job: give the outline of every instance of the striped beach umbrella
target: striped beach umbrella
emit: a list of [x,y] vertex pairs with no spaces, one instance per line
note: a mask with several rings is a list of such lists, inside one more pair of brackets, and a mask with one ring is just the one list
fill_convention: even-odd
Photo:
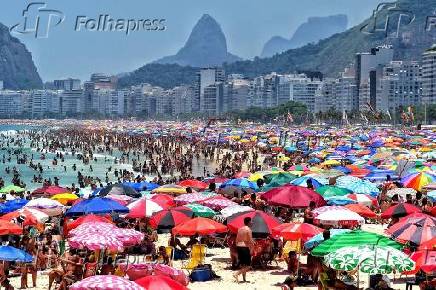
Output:
[[414,173],[406,176],[401,179],[402,184],[406,187],[412,188],[418,191],[421,191],[423,187],[431,183],[436,182],[436,177],[433,173],[427,172],[417,172],[419,173]]
[[335,186],[328,185],[324,185],[315,189],[315,191],[323,196],[324,198],[336,196],[343,196],[348,194],[352,191],[348,189]]
[[381,214],[381,218],[388,219],[386,218],[391,218],[404,217],[411,214],[416,213],[422,212],[423,211],[419,208],[411,204],[405,203],[400,203],[389,207]]
[[138,284],[134,282],[118,276],[112,275],[97,275],[86,278],[71,285],[69,289],[74,290],[144,290],[144,288]]
[[312,250],[311,254],[315,256],[324,256],[329,253],[336,251],[341,248],[349,246],[372,245],[385,246],[389,246],[393,247],[397,249],[401,249],[402,247],[400,244],[382,235],[377,234],[360,230],[355,230],[345,233],[336,235],[325,241],[324,241]]
[[216,212],[214,211],[210,208],[209,207],[194,203],[190,203],[192,204],[188,204],[185,206],[189,208],[193,211],[194,215],[194,216],[201,217],[212,217],[216,215]]

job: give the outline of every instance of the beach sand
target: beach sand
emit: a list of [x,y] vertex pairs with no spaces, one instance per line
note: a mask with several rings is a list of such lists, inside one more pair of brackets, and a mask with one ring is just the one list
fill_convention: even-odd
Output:
[[[230,270],[231,263],[228,248],[224,249],[214,248],[207,251],[206,263],[211,264],[217,275],[221,276],[221,280],[216,280],[205,282],[190,283],[188,286],[190,290],[229,290],[252,290],[281,289],[278,285],[284,281],[288,275],[286,271],[286,265],[284,262],[272,263],[268,269],[264,271],[260,270],[252,271],[247,274],[247,279],[250,283],[235,283],[233,276],[234,271]],[[44,290],[48,288],[48,278],[47,273],[41,272],[38,276],[37,287],[28,289]],[[363,229],[369,231],[381,234],[386,226],[369,224],[363,226]],[[392,286],[394,289],[405,290],[404,280],[398,280],[399,276],[397,273],[396,280]],[[168,234],[161,234],[156,245],[167,245],[169,236]],[[368,275],[361,273],[360,276],[361,282],[360,287],[364,289],[368,286]],[[11,279],[12,285],[18,289],[20,281],[19,276]],[[295,290],[313,290],[318,289],[318,287],[296,287]],[[182,264],[181,261],[174,261],[175,268],[181,268]],[[31,278],[29,274],[28,283],[31,284]],[[391,282],[394,276],[390,274]],[[414,289],[419,289],[416,285]]]

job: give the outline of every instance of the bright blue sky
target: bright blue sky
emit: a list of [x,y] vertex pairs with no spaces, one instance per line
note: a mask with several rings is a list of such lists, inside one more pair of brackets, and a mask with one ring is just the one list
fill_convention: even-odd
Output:
[[[119,73],[131,71],[147,63],[164,56],[176,53],[189,36],[190,31],[202,14],[208,13],[219,22],[226,36],[229,51],[244,58],[251,58],[260,54],[263,44],[273,35],[290,37],[296,28],[310,16],[325,16],[340,13],[347,14],[350,26],[356,25],[369,16],[381,0],[222,0],[218,1],[206,0],[88,0],[46,0],[47,8],[61,10],[66,16],[65,22],[51,30],[48,39],[36,39],[29,35],[18,36],[32,53],[39,72],[44,81],[65,77],[76,77],[86,81],[93,72]],[[73,31],[77,15],[83,15],[96,18],[101,14],[109,14],[114,18],[166,18],[167,30],[162,32],[135,32],[128,36],[120,32],[79,32]],[[0,11],[0,22],[8,26],[20,23],[22,10],[32,1],[14,0],[2,0],[2,7]]]

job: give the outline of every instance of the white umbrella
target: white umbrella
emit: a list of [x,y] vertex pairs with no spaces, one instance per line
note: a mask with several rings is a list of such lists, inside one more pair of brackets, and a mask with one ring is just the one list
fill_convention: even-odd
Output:
[[247,206],[233,205],[235,206],[230,206],[225,208],[220,211],[221,215],[226,218],[232,216],[232,215],[237,213],[242,212],[254,211],[254,209],[248,206]]
[[350,224],[356,224],[354,223],[362,224],[366,221],[365,220],[364,218],[358,214],[352,211],[345,208],[341,209],[337,208],[327,211],[321,213],[315,217],[314,218],[315,221],[325,225],[329,225]]
[[46,198],[36,198],[38,199],[30,200],[25,206],[25,208],[35,208],[39,210],[50,216],[54,216],[59,215],[63,213],[65,207],[59,202],[58,201]]

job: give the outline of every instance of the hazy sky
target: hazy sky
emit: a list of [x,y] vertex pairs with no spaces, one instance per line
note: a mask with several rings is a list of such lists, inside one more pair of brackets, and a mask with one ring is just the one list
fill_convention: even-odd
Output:
[[[66,20],[49,31],[49,37],[45,39],[35,39],[33,35],[16,35],[30,50],[39,72],[44,81],[65,77],[76,77],[86,81],[92,72],[118,73],[131,71],[147,63],[167,55],[175,54],[188,38],[190,31],[202,14],[207,13],[214,17],[220,24],[226,36],[229,51],[243,58],[251,58],[260,54],[264,43],[272,36],[277,35],[290,37],[297,27],[310,16],[325,16],[340,13],[347,14],[350,26],[356,25],[369,16],[381,0],[222,0],[218,1],[206,0],[160,0],[156,1],[138,0],[46,0],[47,8],[63,11]],[[166,19],[166,31],[143,31],[133,32],[128,36],[122,32],[110,32],[74,31],[77,16],[84,16],[97,19],[100,14],[108,14],[115,19],[144,19],[153,18]],[[22,21],[22,12],[28,4],[36,1],[10,0],[1,0],[0,22],[10,27]]]

